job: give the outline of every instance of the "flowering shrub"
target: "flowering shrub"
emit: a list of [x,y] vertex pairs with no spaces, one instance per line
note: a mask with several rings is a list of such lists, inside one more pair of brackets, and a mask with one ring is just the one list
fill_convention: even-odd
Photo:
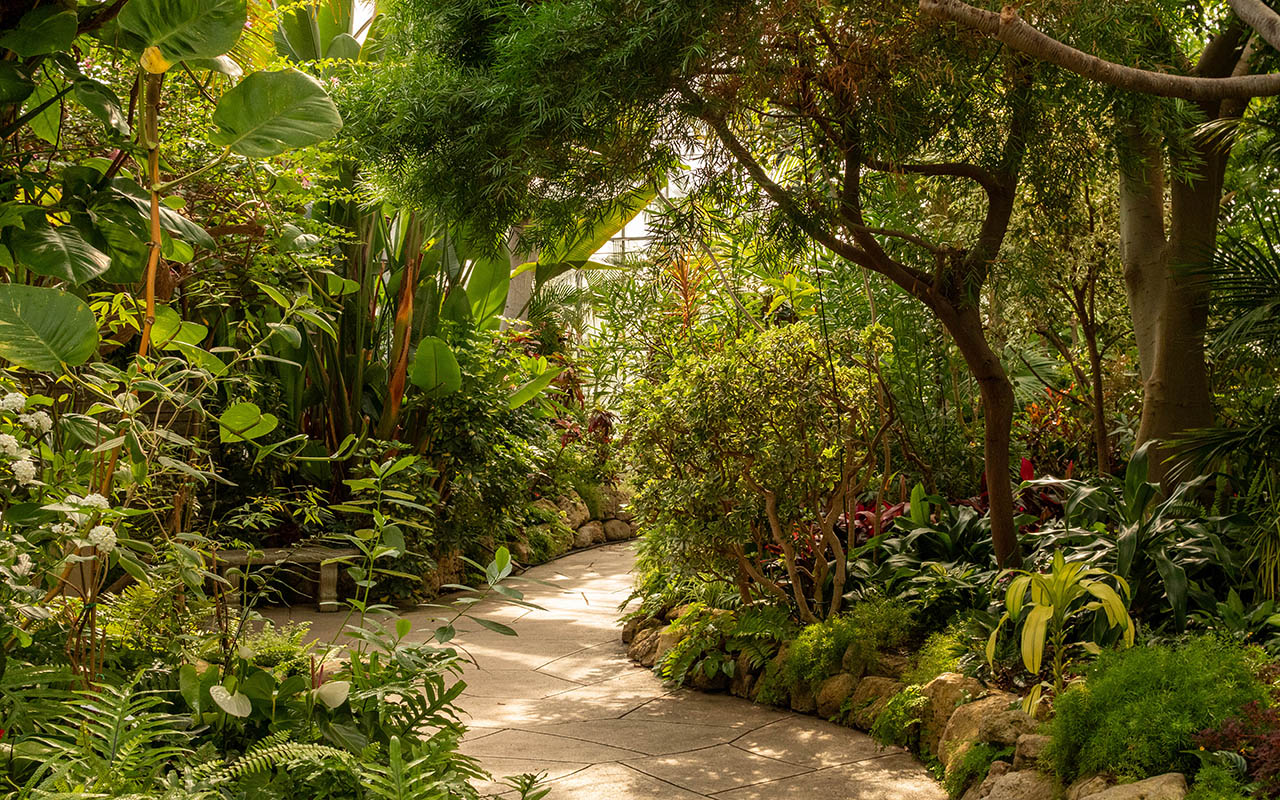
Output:
[[1280,795],[1280,709],[1256,700],[1244,705],[1238,714],[1211,728],[1207,728],[1195,736],[1195,742],[1200,748],[1210,751],[1226,750],[1238,753],[1245,757],[1248,764],[1248,775],[1263,788],[1262,795],[1270,797]]

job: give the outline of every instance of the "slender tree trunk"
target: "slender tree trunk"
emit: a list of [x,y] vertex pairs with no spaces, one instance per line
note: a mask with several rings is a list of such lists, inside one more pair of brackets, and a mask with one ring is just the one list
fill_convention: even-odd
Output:
[[1018,546],[1016,526],[1013,521],[1013,496],[1009,466],[1012,421],[1015,401],[1012,385],[1000,359],[985,339],[980,311],[973,306],[962,309],[944,307],[935,310],[954,340],[971,373],[978,383],[983,409],[985,475],[990,506],[989,513],[997,562],[1002,567],[1008,568],[1021,566],[1021,553]]
[[[527,321],[529,308],[534,294],[536,274],[535,270],[530,269],[512,277],[510,282],[507,299],[502,316],[507,319]],[[538,259],[538,254],[536,250],[525,251],[519,243],[522,226],[516,226],[510,233],[507,243],[507,250],[512,273],[522,264]],[[503,329],[510,328],[512,324],[504,321],[501,325]]]
[[1087,324],[1082,327],[1088,353],[1090,368],[1090,378],[1092,402],[1092,423],[1096,452],[1097,466],[1099,474],[1106,475],[1111,473],[1110,452],[1110,442],[1107,422],[1104,389],[1104,377],[1101,354],[1098,344],[1096,328],[1091,324]]

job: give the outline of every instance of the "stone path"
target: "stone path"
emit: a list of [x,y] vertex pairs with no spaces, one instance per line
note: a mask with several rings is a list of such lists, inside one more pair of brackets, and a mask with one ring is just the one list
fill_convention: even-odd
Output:
[[[548,800],[785,800],[943,800],[946,796],[918,762],[903,750],[881,748],[861,733],[817,719],[757,705],[734,697],[667,689],[651,671],[632,665],[619,638],[618,606],[630,593],[634,545],[627,543],[575,553],[526,573],[550,585],[519,584],[527,599],[545,610],[535,611],[487,602],[477,605],[477,614],[512,625],[520,635],[514,639],[471,625],[456,641],[478,662],[463,674],[468,685],[460,700],[470,729],[461,748],[496,776],[543,771],[553,782]],[[308,615],[320,636],[336,615]]]

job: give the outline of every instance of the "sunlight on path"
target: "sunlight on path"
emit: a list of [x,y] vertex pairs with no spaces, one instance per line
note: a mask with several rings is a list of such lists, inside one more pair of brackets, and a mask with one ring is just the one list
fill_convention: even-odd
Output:
[[[617,609],[631,591],[634,544],[624,543],[576,553],[529,571],[526,575],[553,585],[521,584],[528,600],[545,610],[533,611],[486,602],[478,605],[475,613],[511,624],[520,636],[506,637],[475,626],[456,640],[478,663],[463,674],[468,686],[459,701],[470,729],[461,748],[496,776],[543,771],[553,780],[550,800],[767,800],[814,797],[823,800],[941,800],[946,796],[917,761],[900,749],[881,749],[864,734],[814,718],[758,705],[730,696],[667,689],[651,671],[631,664],[621,643]],[[305,615],[320,628],[335,615]]]

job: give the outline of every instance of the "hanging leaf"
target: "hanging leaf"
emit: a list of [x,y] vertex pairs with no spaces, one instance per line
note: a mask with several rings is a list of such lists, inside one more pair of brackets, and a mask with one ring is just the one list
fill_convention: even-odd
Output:
[[579,269],[614,236],[641,213],[656,197],[660,186],[658,182],[650,182],[619,197],[598,219],[583,222],[579,229],[543,250],[536,264],[535,283],[540,286],[559,275],[574,269]]
[[561,368],[547,370],[518,388],[509,398],[508,404],[510,409],[516,409],[538,396],[564,369]]
[[429,398],[442,397],[460,390],[462,385],[462,378],[460,368],[452,351],[444,341],[436,337],[425,337],[419,344],[410,375],[412,383],[424,391]]
[[314,144],[332,137],[342,126],[341,118],[334,103],[317,80],[297,70],[254,72],[220,98],[211,119],[218,128],[210,137],[210,141],[245,156],[261,158],[274,156],[291,149]]
[[116,94],[106,85],[98,81],[89,79],[75,81],[73,92],[77,101],[111,129],[122,135],[128,135],[130,131],[126,115]]
[[460,286],[455,286],[445,298],[441,308],[441,315],[443,319],[467,325],[472,321],[471,313],[472,304],[466,291]]
[[32,94],[36,86],[29,69],[15,62],[9,61],[0,61],[0,105],[8,105],[20,103]]
[[252,703],[247,696],[239,692],[233,693],[223,686],[219,684],[211,687],[209,691],[210,697],[217,706],[224,712],[233,717],[242,718],[248,717],[252,712]]
[[30,230],[16,231],[11,235],[14,260],[36,274],[63,279],[77,286],[104,273],[110,266],[110,256],[89,244],[73,226],[65,225],[57,227],[48,226]]
[[82,299],[58,289],[11,284],[0,284],[0,356],[15,366],[43,372],[57,372],[68,366],[83,364],[96,350],[99,338],[96,317]]
[[40,82],[28,99],[23,112],[28,113],[49,102],[43,110],[30,119],[28,125],[33,133],[46,142],[56,145],[61,127],[62,109],[61,99],[49,103],[64,89],[65,83],[55,75],[46,74],[45,79]]
[[214,58],[228,52],[235,45],[244,29],[247,17],[245,0],[129,0],[118,17],[120,29],[139,38],[145,47],[156,47],[165,61],[173,63],[195,58]]
[[277,427],[278,419],[274,415],[262,412],[258,406],[251,402],[239,402],[229,405],[219,418],[220,439],[223,443],[248,441],[265,435]]
[[329,42],[325,52],[324,57],[328,59],[355,61],[359,59],[361,48],[359,41],[348,33],[340,33]]
[[64,10],[58,5],[51,4],[37,7],[23,16],[16,27],[0,36],[0,48],[6,48],[12,51],[20,58],[49,54],[69,49],[76,36],[79,27],[75,10]]

